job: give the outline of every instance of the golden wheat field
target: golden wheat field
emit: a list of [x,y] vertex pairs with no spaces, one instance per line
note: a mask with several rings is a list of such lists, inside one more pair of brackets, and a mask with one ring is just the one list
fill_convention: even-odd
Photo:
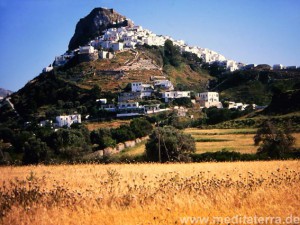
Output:
[[[254,145],[253,138],[256,132],[256,128],[238,129],[215,129],[203,130],[194,128],[190,128],[185,130],[184,132],[192,135],[196,141],[196,153],[212,152],[219,151],[225,149],[229,151],[234,151],[242,153],[256,153],[258,147]],[[293,135],[296,139],[295,145],[298,149],[300,146],[300,133],[293,133]]]
[[[210,219],[204,224],[228,224],[228,220],[214,221],[215,217],[222,218],[263,217],[273,217],[292,220],[294,224],[298,224],[296,220],[300,215],[300,161],[262,161],[254,162],[212,163],[184,164],[143,164],[77,165],[6,167],[0,167],[0,181],[1,185],[0,194],[0,224],[31,224],[35,225],[52,224],[99,224],[103,225],[122,224],[201,224],[197,219]],[[273,224],[268,220],[266,224]]]

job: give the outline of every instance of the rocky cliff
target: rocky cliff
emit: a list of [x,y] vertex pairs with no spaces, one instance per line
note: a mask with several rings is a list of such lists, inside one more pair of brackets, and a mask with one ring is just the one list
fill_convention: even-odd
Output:
[[96,8],[91,11],[89,15],[79,20],[76,26],[75,32],[73,36],[70,41],[68,48],[72,50],[79,47],[80,45],[84,45],[90,40],[96,37],[101,35],[104,30],[109,28],[116,27],[133,26],[132,22],[125,17],[116,12],[112,9],[100,8]]

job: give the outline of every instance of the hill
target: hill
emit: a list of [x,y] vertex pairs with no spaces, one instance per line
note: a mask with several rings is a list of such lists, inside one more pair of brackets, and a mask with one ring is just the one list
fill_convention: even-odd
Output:
[[262,70],[258,68],[255,68],[251,70],[239,70],[232,73],[225,73],[216,75],[214,80],[210,84],[210,89],[216,91],[220,92],[221,99],[228,100],[239,102],[254,103],[260,105],[267,105],[271,102],[273,94],[279,92],[286,92],[286,91],[298,89],[300,85],[300,71],[298,70],[288,71],[290,70],[279,70],[275,71],[269,70]]
[[109,28],[116,27],[116,28],[120,27],[129,26],[133,23],[127,19],[123,16],[119,14],[112,9],[102,8],[96,8],[91,11],[91,13],[84,18],[80,19],[76,26],[75,32],[69,43],[68,50],[72,50],[79,47],[79,46],[84,45],[93,38],[102,34],[103,31]]
[[297,90],[293,90],[285,92],[278,92],[273,95],[272,100],[270,104],[264,111],[265,114],[283,114],[287,113],[300,111],[300,89],[295,89]]
[[[148,49],[142,46],[133,51],[125,51],[117,53],[113,59],[98,60],[89,62],[77,63],[73,66],[68,64],[64,67],[57,68],[50,72],[41,74],[29,82],[22,88],[12,96],[12,100],[18,113],[25,118],[29,119],[45,117],[58,113],[77,111],[82,106],[86,108],[86,114],[95,104],[95,100],[101,97],[106,98],[110,101],[117,100],[117,94],[121,91],[125,90],[129,83],[134,82],[150,82],[151,77],[157,76],[166,78],[172,81],[176,89],[185,90],[204,91],[210,78],[212,78],[206,70],[193,70],[189,64],[191,62],[181,56],[181,61],[180,66],[164,65],[162,53],[159,49]],[[100,89],[100,93],[96,94],[93,91],[95,87]],[[69,103],[65,106],[60,107],[61,103]]]
[[[82,62],[78,53],[63,66],[56,66],[51,72],[44,72],[29,82],[21,89],[12,95],[11,101],[19,115],[25,120],[39,120],[45,118],[52,118],[56,115],[77,112],[83,115],[96,114],[97,108],[95,100],[101,98],[107,98],[110,103],[117,101],[117,96],[119,92],[128,90],[130,82],[148,82],[154,77],[169,79],[173,84],[176,90],[188,90],[193,92],[216,91],[220,92],[220,99],[262,105],[268,105],[271,101],[273,94],[279,91],[295,90],[300,84],[300,74],[299,70],[290,71],[286,70],[278,71],[271,71],[269,65],[261,65],[251,70],[238,70],[234,72],[227,72],[225,68],[215,64],[204,63],[198,55],[190,52],[182,51],[176,41],[166,40],[164,45],[136,45],[135,49],[130,49],[114,52],[114,57],[110,59],[99,59]],[[106,30],[110,28],[121,28],[134,26],[131,20],[119,14],[112,9],[95,8],[91,13],[77,23],[74,35],[70,41],[68,54],[81,45],[85,45]],[[143,39],[138,35],[136,39]],[[147,33],[151,31],[143,30]],[[159,35],[155,37],[160,39]]]
[[3,98],[8,96],[9,95],[13,93],[12,91],[1,88],[0,89],[0,97],[4,97]]

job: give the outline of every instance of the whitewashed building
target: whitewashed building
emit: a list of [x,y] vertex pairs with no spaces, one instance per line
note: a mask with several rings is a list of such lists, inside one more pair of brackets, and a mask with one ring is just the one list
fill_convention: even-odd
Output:
[[165,100],[165,102],[167,102],[171,99],[182,98],[187,97],[185,98],[190,98],[190,91],[166,91],[168,92],[163,92],[162,94],[162,98],[166,99]]
[[100,51],[99,54],[99,58],[102,59],[111,59],[115,56],[110,52],[106,51]]
[[84,47],[80,47],[79,50],[79,54],[93,54],[95,52],[95,48],[92,46],[82,46]]
[[70,127],[72,124],[77,123],[81,123],[81,115],[79,114],[75,114],[73,115],[57,116],[56,119],[56,123],[58,127],[61,127],[65,126]]
[[167,80],[155,80],[154,83],[154,87],[157,87],[170,90],[170,91],[175,89],[174,88],[174,87],[171,81]]
[[51,72],[53,70],[53,66],[50,64],[49,66],[44,68],[43,71],[44,72]]
[[196,97],[200,98],[199,99],[200,107],[203,108],[215,107],[219,108],[223,108],[222,104],[219,100],[219,93],[215,92],[205,92],[201,93],[198,93]]
[[111,48],[115,51],[122,51],[124,48],[124,44],[120,42],[115,42],[111,43]]
[[284,66],[281,64],[274,64],[273,66],[273,70],[279,70],[284,69]]

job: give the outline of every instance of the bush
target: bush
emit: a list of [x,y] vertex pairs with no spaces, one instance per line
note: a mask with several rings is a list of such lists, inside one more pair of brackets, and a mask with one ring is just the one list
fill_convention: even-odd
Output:
[[162,128],[156,128],[150,136],[150,138],[146,144],[146,156],[149,161],[153,161],[157,162],[159,161],[163,162],[172,161],[186,161],[189,153],[195,152],[196,147],[195,146],[195,141],[191,135],[185,134],[181,131],[178,130],[170,126],[166,126]]
[[98,147],[99,149],[103,149],[107,147],[115,147],[116,143],[117,142],[113,139],[112,138],[112,134],[110,130],[111,129],[103,128],[98,129],[100,130],[92,131],[90,135],[92,144],[96,144],[100,145]]
[[284,158],[284,156],[293,152],[294,152],[295,148],[293,147],[295,143],[295,139],[291,134],[291,129],[290,131],[288,124],[285,128],[280,129],[274,126],[270,121],[267,121],[262,124],[262,127],[258,129],[256,134],[254,137],[254,141],[255,145],[260,145],[257,151],[258,154],[265,155],[271,158],[279,159],[280,158]]
[[25,143],[23,149],[24,147],[24,153],[22,161],[23,161],[23,164],[37,164],[46,160],[47,155],[48,147],[46,143],[41,141],[41,140],[34,137],[32,137],[26,142]]
[[134,133],[132,132],[131,128],[127,125],[121,125],[120,127],[113,130],[112,131],[112,137],[118,142],[116,143],[124,142],[130,140],[134,140],[136,137]]
[[143,137],[149,135],[153,129],[153,128],[150,122],[144,118],[136,118],[138,119],[133,119],[130,124],[130,128],[137,138]]

